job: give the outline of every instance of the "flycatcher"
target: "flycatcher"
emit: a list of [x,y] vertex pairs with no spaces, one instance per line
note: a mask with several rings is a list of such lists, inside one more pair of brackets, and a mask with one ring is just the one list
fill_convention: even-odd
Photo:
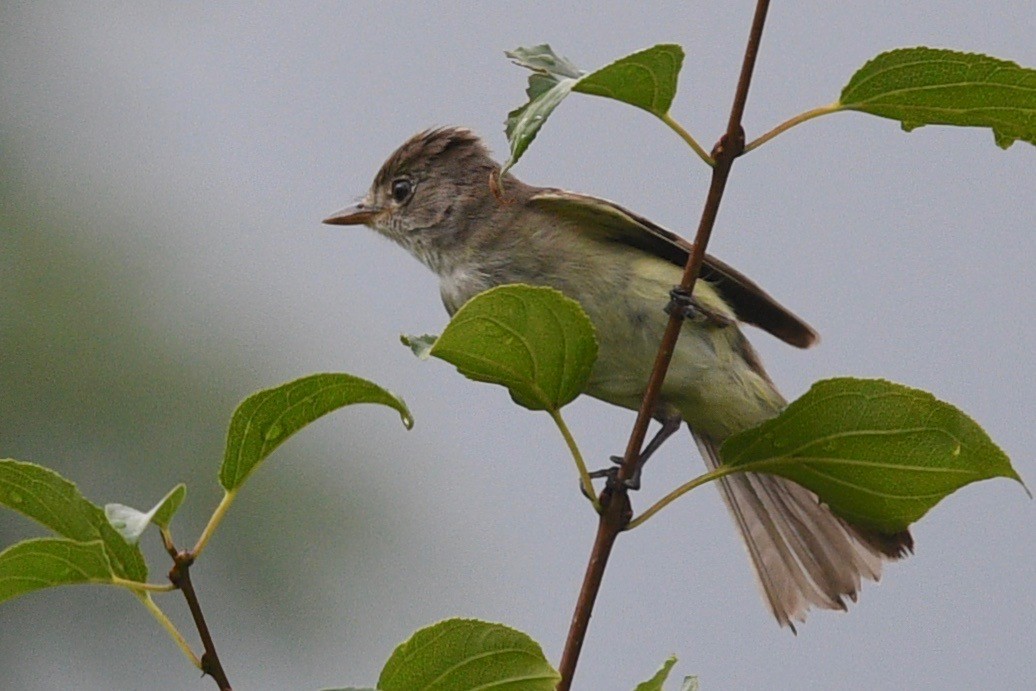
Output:
[[[639,408],[668,318],[664,311],[690,251],[690,243],[650,221],[607,200],[561,190],[528,186],[509,174],[503,175],[503,199],[494,194],[489,182],[500,170],[477,135],[465,128],[439,128],[417,134],[388,157],[363,200],[327,218],[325,224],[366,225],[402,246],[438,275],[442,300],[451,316],[472,296],[498,285],[520,283],[553,287],[579,302],[596,327],[600,350],[584,393],[633,411]],[[750,323],[799,348],[815,343],[817,334],[749,279],[717,259],[706,256],[654,415],[663,425],[659,441],[686,422],[709,468],[720,465],[719,447],[728,436],[774,417],[786,405],[737,324]],[[717,481],[746,546],[765,599],[781,626],[804,620],[810,607],[847,610],[846,598],[855,601],[863,577],[878,581],[884,561],[903,557],[913,549],[909,531],[888,535],[850,525],[819,503],[815,495],[793,482],[768,474],[739,473]]]

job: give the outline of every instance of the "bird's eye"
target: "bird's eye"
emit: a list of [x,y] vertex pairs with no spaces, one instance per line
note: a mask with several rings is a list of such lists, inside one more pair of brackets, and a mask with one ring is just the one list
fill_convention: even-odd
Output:
[[404,202],[411,194],[413,190],[413,184],[410,180],[403,178],[393,180],[391,188],[391,194],[394,200],[398,203]]

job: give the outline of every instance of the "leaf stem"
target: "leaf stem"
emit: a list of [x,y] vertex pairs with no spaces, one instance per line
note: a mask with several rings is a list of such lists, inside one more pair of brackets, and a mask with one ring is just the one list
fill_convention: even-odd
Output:
[[715,166],[715,161],[709,154],[693,137],[693,136],[668,113],[665,113],[660,119],[681,137],[704,162],[711,167]]
[[192,551],[193,556],[197,558],[202,552],[226,513],[236,496],[237,490],[236,488],[232,490],[226,490],[222,499],[210,518],[208,522]]
[[190,663],[200,670],[202,667],[201,661],[194,653],[182,635],[171,621],[154,601],[148,593],[143,593],[140,598],[142,602],[149,611],[162,626],[185,655]]
[[625,530],[631,530],[641,525],[663,508],[688,492],[700,486],[736,472],[743,472],[742,468],[723,465],[691,480],[675,489],[630,521]]
[[157,584],[133,581],[124,579],[117,576],[112,576],[112,584],[123,587],[138,593],[147,592],[170,592],[176,589],[170,584]]
[[830,104],[812,109],[799,114],[782,123],[745,146],[744,153],[748,153],[782,133],[799,124],[823,115],[838,112],[844,108],[838,101]]
[[600,513],[602,509],[585,462],[576,442],[559,410],[548,410],[551,417],[560,431],[576,464],[580,476],[580,480],[584,493],[591,502],[595,510]]

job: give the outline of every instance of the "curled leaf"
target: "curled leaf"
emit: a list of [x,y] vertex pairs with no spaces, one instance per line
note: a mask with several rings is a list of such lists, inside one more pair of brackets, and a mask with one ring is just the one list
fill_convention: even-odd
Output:
[[430,352],[431,348],[438,336],[429,334],[419,335],[407,335],[405,334],[400,336],[401,342],[409,348],[419,359],[424,360],[430,357]]
[[657,45],[622,58],[592,73],[585,73],[566,58],[558,56],[546,43],[531,47],[520,47],[504,53],[517,64],[533,71],[526,91],[528,102],[508,114],[505,130],[510,146],[510,155],[500,171],[505,172],[517,162],[552,112],[571,91],[606,97],[633,105],[660,117],[667,114],[674,98],[684,54],[680,46],[672,44]]
[[113,503],[105,505],[104,510],[107,519],[114,529],[129,543],[135,544],[148,525],[153,522],[163,528],[168,527],[170,521],[184,500],[186,493],[186,487],[183,483],[175,487],[149,511],[145,513],[121,504]]

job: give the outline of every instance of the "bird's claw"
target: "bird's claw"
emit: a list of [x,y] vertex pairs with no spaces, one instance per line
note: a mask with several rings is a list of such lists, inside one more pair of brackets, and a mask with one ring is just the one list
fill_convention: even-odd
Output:
[[720,327],[727,326],[734,323],[733,319],[714,311],[701,306],[688,290],[677,284],[670,292],[670,300],[664,309],[666,313],[672,315],[674,311],[686,320],[698,323],[708,323]]
[[[618,480],[618,472],[623,460],[623,456],[612,456],[608,459],[616,466],[589,472],[590,479],[606,478],[609,485],[614,485]],[[641,483],[641,473],[642,463],[638,461],[635,466],[633,475],[623,481],[623,485],[629,490],[635,491],[640,489]]]
[[684,319],[692,321],[702,321],[707,317],[699,307],[691,292],[681,286],[678,285],[673,287],[670,293],[670,300],[664,309],[666,313],[671,315],[675,312],[681,315]]

